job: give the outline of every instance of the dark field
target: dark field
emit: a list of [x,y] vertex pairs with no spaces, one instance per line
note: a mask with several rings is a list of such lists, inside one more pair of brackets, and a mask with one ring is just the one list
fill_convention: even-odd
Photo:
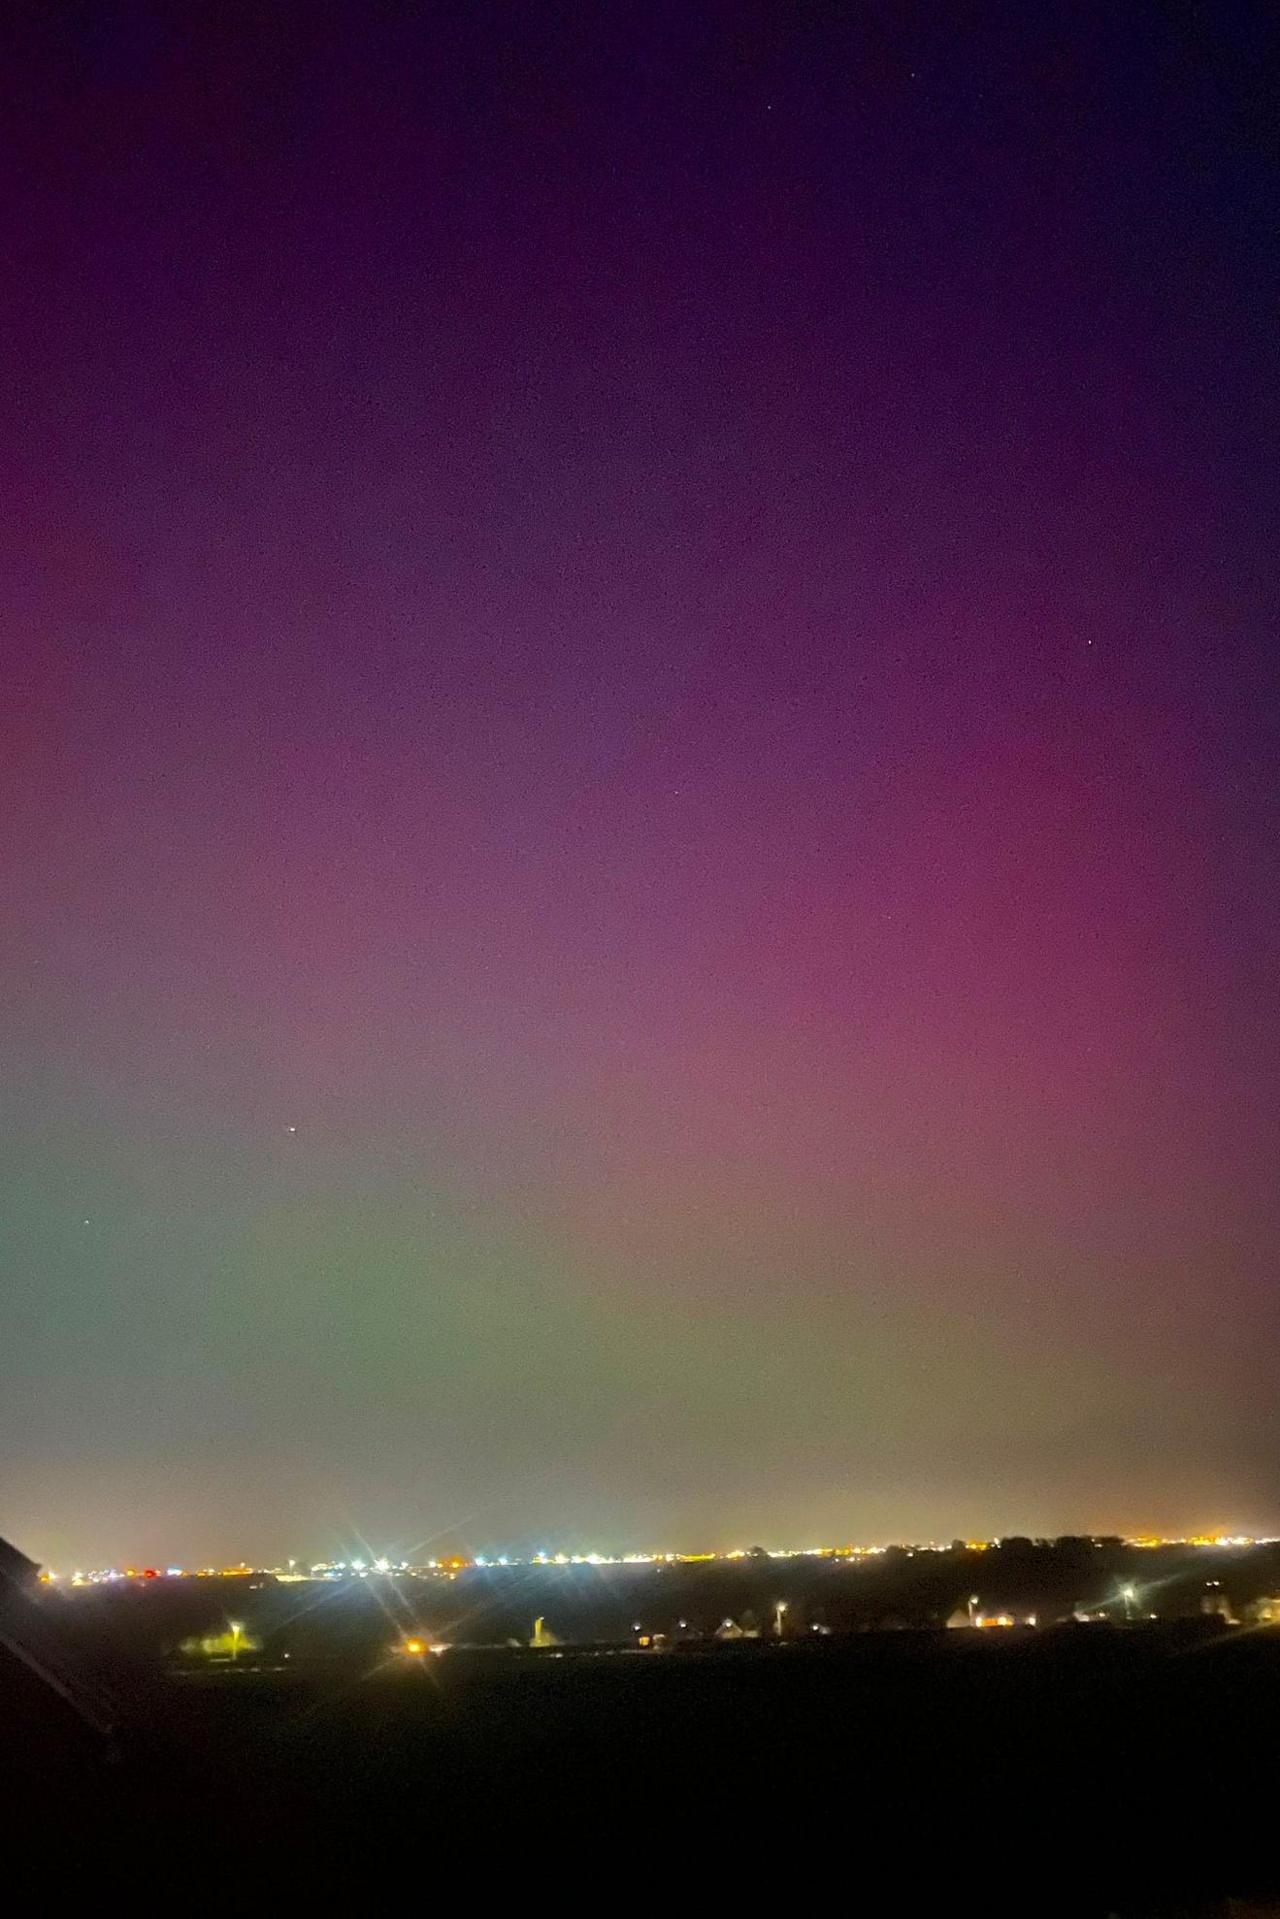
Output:
[[659,1900],[692,1894],[712,1905],[783,1881],[795,1897],[833,1889],[853,1912],[1122,1913],[1224,1911],[1223,1896],[1263,1898],[1280,1887],[1276,1831],[1280,1635],[1173,1626],[1129,1631],[1075,1627],[1035,1633],[879,1632],[788,1645],[763,1642],[646,1653],[453,1652],[423,1661],[315,1661],[272,1671],[239,1666],[135,1675],[121,1757],[104,1778],[65,1755],[31,1775],[27,1833],[34,1846],[50,1815],[81,1857],[100,1856],[168,1886],[229,1869],[303,1886],[393,1880],[429,1889],[460,1871],[476,1895],[612,1896],[635,1885]]
[[[431,1894],[459,1882],[481,1900],[645,1896],[723,1906],[781,1887],[793,1900],[831,1892],[855,1913],[1169,1914],[1261,1910],[1280,1889],[1280,1627],[1227,1623],[1260,1618],[1280,1585],[1278,1548],[1132,1550],[1118,1541],[1007,1541],[991,1551],[890,1552],[865,1562],[812,1558],[635,1566],[472,1568],[449,1575],[289,1583],[270,1577],[155,1579],[44,1593],[23,1603],[32,1633],[60,1649],[73,1673],[104,1690],[116,1728],[110,1762],[68,1708],[53,1717],[19,1672],[4,1668],[5,1811],[43,1890],[50,1860],[126,1877],[164,1894],[232,1879],[227,1910],[248,1910],[257,1898],[350,1888],[364,1911],[373,1885]],[[946,1630],[968,1600],[1038,1622],[1036,1628]],[[564,1645],[535,1651],[526,1644],[540,1615]],[[450,1649],[407,1658],[399,1648],[411,1637]],[[757,1637],[717,1641],[726,1617]]]

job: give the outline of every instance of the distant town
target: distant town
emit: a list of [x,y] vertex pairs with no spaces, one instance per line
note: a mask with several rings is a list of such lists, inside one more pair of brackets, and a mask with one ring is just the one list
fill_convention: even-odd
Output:
[[738,1548],[727,1551],[638,1551],[621,1554],[538,1552],[527,1559],[511,1555],[454,1555],[414,1562],[381,1554],[304,1563],[294,1558],[266,1566],[242,1561],[229,1565],[114,1566],[74,1570],[65,1575],[52,1567],[41,1568],[40,1582],[77,1587],[115,1582],[163,1579],[219,1579],[270,1578],[279,1582],[338,1581],[392,1575],[431,1579],[452,1578],[467,1571],[500,1568],[591,1567],[722,1564],[746,1561],[844,1560],[854,1562],[891,1555],[984,1553],[1014,1542],[1049,1549],[1083,1542],[1099,1547],[1151,1550],[1184,1547],[1224,1550],[1280,1545],[1280,1537],[1222,1534],[1182,1536],[1067,1535],[1026,1540],[1021,1536],[987,1539],[955,1539],[947,1543],[825,1545],[802,1548]]

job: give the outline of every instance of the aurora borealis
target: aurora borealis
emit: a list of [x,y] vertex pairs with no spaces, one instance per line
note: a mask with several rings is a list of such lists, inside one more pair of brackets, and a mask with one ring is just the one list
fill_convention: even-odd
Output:
[[1275,1394],[1278,1147],[1273,152],[1258,81],[1263,10],[722,8],[427,7],[33,9],[16,24],[2,82],[17,181],[5,208],[3,1150],[0,1156],[0,1529],[49,1560],[272,1558],[341,1548],[715,1546],[1085,1529],[1280,1531]]

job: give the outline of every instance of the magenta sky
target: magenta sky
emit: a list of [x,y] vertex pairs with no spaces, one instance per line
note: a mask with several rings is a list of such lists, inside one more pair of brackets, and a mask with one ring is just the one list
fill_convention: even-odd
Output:
[[43,13],[4,66],[20,178],[5,213],[5,629],[0,1528],[57,1560],[325,1552],[361,1533],[387,1547],[739,1543],[1155,1526],[1277,1528],[1277,972],[1273,162],[1255,82],[1263,15],[1229,8],[1186,28],[1067,6],[840,23],[769,26],[770,10],[642,6],[560,23],[544,9],[331,7],[308,25],[192,6]]

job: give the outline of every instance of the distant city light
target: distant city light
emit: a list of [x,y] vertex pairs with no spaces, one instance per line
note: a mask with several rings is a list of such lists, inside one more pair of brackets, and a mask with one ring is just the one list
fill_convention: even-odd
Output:
[[[606,1553],[596,1550],[551,1553],[541,1548],[527,1560],[511,1554],[438,1557],[417,1564],[381,1555],[371,1561],[359,1558],[305,1562],[305,1572],[293,1557],[276,1565],[251,1566],[246,1560],[230,1565],[189,1568],[170,1563],[163,1568],[164,1578],[234,1579],[271,1578],[283,1581],[360,1579],[369,1575],[454,1578],[472,1569],[566,1566],[652,1568],[656,1574],[665,1567],[738,1562],[763,1556],[775,1564],[820,1556],[855,1567],[890,1550],[886,1545],[857,1543],[748,1551],[744,1549],[684,1551],[671,1550]],[[1113,1543],[1144,1550],[1179,1548],[1219,1552],[1280,1545],[1280,1538],[1217,1533],[1174,1537],[1139,1535],[1112,1540],[1088,1535],[1096,1548]],[[39,1575],[43,1584],[62,1582],[75,1588],[117,1581],[153,1581],[162,1576],[156,1566],[77,1568],[68,1576],[46,1567]],[[1127,1582],[1115,1588],[1117,1600],[1131,1609],[1142,1591],[1138,1582]],[[932,1542],[927,1545],[899,1545],[891,1549],[906,1554],[951,1552],[953,1547]],[[998,1540],[967,1540],[953,1550],[988,1553],[1000,1547]],[[979,1597],[972,1594],[966,1604],[976,1609]],[[1036,1546],[1052,1546],[1053,1540],[1036,1540]]]

